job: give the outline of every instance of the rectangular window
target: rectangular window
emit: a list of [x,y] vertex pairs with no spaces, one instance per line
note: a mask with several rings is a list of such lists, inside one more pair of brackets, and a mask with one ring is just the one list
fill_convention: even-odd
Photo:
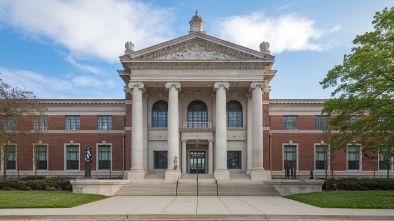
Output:
[[348,158],[348,170],[359,170],[360,166],[360,146],[358,145],[350,145],[352,146],[348,146],[347,150]]
[[228,169],[241,169],[241,151],[228,151],[227,154],[227,165]]
[[16,146],[14,145],[5,145],[5,148],[7,156],[7,170],[16,170]]
[[48,158],[47,147],[46,145],[37,145],[36,148],[36,166],[37,170],[47,170],[47,162]]
[[353,123],[361,118],[359,115],[354,115],[350,117],[348,121],[348,124],[353,124]]
[[98,130],[112,130],[112,116],[97,116],[98,124]]
[[389,150],[391,149],[387,150],[379,151],[379,170],[385,170],[390,169],[390,168],[393,163],[393,161],[392,154],[394,150],[393,149]]
[[315,146],[315,166],[316,170],[325,170],[326,168],[326,162],[328,159],[327,155],[328,149],[329,148],[325,145],[319,145]]
[[327,128],[328,124],[328,116],[316,115],[315,118],[315,130],[325,130]]
[[66,128],[64,129],[69,130],[80,130],[80,116],[70,115],[71,116],[66,116]]
[[79,170],[79,146],[77,145],[67,145],[66,148],[66,169],[69,170]]
[[34,130],[37,131],[47,131],[48,129],[48,116],[35,116],[34,121]]
[[16,130],[16,118],[12,116],[3,116],[2,118],[2,122],[4,130],[8,131],[12,131]]
[[154,151],[154,155],[155,159],[154,158],[155,165],[154,163],[155,169],[167,169],[167,151]]
[[111,168],[111,146],[109,145],[99,145],[98,148],[98,169],[103,170],[110,170]]
[[283,156],[284,164],[284,169],[290,168],[289,169],[293,168],[296,169],[297,167],[297,146],[295,145],[285,145],[284,148],[284,158]]
[[296,130],[297,128],[297,116],[287,115],[285,116],[283,116],[283,129],[286,130]]

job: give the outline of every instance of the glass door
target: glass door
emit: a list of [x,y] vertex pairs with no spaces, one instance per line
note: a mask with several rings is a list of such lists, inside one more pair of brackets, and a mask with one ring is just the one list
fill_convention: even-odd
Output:
[[190,174],[203,173],[201,174],[206,173],[205,152],[206,151],[190,151]]

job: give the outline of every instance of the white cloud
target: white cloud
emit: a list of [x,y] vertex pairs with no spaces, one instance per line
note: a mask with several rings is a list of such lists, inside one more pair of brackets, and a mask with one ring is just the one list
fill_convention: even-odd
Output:
[[315,27],[315,21],[292,14],[282,15],[277,18],[264,16],[261,12],[255,12],[248,15],[242,16],[237,16],[222,18],[215,23],[217,34],[220,38],[257,50],[259,50],[259,44],[264,41],[268,41],[270,44],[270,48],[271,54],[277,54],[286,51],[298,51],[303,50],[322,51],[332,46],[323,42],[323,44],[316,42],[320,39],[328,32],[333,31],[338,31],[340,27],[335,27],[330,30],[320,30]]
[[0,66],[0,78],[6,83],[14,87],[18,87],[25,90],[31,91],[40,98],[86,98],[97,97],[97,93],[102,95],[99,97],[111,97],[110,93],[108,93],[108,89],[114,88],[115,82],[110,79],[100,79],[89,76],[79,76],[75,77],[71,74],[59,77],[48,77],[43,74],[37,73],[31,71],[14,69],[8,69]]
[[70,55],[66,57],[66,59],[70,64],[79,69],[83,71],[89,72],[95,74],[101,74],[102,72],[99,68],[91,66],[91,65],[82,64],[74,59],[71,55]]
[[111,80],[105,80],[103,81],[93,77],[89,76],[80,76],[73,78],[72,81],[76,86],[89,87],[106,88],[106,89],[115,87],[114,86],[114,82]]
[[66,91],[68,91],[73,88],[73,84],[63,79],[51,77],[29,71],[23,70],[12,70],[0,67],[0,78],[2,78],[4,82],[14,87],[18,87],[24,90],[33,91],[34,94],[40,98],[49,97],[53,98],[53,94],[57,94]]
[[169,28],[169,24],[172,20],[172,16],[171,11],[157,8],[150,4],[135,0],[69,0],[65,1],[59,0],[42,0],[38,1],[22,0],[2,0],[0,4],[0,21],[8,24],[17,30],[21,31],[32,38],[39,38],[52,41],[69,49],[72,56],[77,59],[83,57],[96,57],[111,62],[118,62],[118,56],[123,54],[125,41],[131,41],[136,45],[136,49],[141,49],[164,41],[168,39],[173,35]]

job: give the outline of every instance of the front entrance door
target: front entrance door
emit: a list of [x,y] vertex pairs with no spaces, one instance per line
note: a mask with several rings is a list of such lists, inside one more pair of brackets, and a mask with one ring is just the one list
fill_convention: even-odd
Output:
[[190,151],[190,172],[191,174],[200,173],[206,173],[206,166],[205,159],[206,161],[205,155],[206,151]]

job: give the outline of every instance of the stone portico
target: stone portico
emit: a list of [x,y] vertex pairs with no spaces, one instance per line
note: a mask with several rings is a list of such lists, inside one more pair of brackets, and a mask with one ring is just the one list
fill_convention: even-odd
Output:
[[269,54],[268,43],[264,42],[260,45],[260,52],[216,38],[205,34],[203,20],[197,13],[190,22],[190,34],[138,51],[134,51],[134,45],[130,42],[126,43],[126,52],[120,58],[124,69],[117,71],[126,84],[125,92],[131,94],[131,99],[128,103],[131,107],[131,136],[127,137],[131,142],[131,167],[127,174],[127,179],[134,181],[142,180],[148,174],[164,174],[166,180],[175,180],[183,174],[194,173],[212,174],[217,180],[228,180],[231,173],[250,174],[251,179],[261,181],[271,179],[270,171],[265,168],[264,159],[263,124],[265,120],[263,116],[264,102],[263,95],[269,93],[270,89],[269,83],[277,71],[271,69],[275,58]]

